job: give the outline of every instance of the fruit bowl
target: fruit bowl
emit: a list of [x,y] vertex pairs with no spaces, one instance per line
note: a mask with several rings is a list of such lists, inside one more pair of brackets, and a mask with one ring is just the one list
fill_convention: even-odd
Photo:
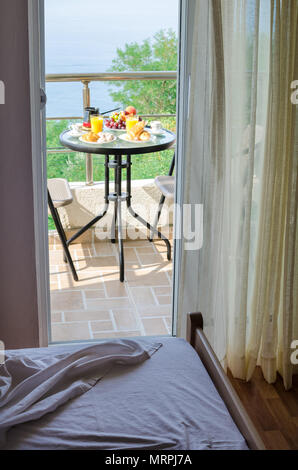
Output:
[[124,112],[114,112],[110,117],[105,119],[105,127],[111,130],[120,130],[125,131],[126,129],[126,125],[125,116]]
[[126,118],[129,116],[135,116],[137,112],[136,113],[136,109],[132,106],[128,106],[124,111],[116,112],[113,113],[110,117],[105,119],[105,127],[110,130],[115,131],[125,131],[126,129]]

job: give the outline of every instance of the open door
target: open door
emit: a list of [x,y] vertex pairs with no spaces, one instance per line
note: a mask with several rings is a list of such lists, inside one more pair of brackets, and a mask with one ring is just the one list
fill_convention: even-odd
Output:
[[[34,193],[35,228],[36,265],[38,284],[38,297],[40,345],[45,346],[53,339],[50,333],[51,327],[49,266],[48,235],[47,178],[46,119],[45,106],[46,102],[45,87],[45,10],[44,0],[28,0],[28,16],[30,51],[31,110],[32,128],[32,141]],[[177,115],[178,119],[177,129],[178,139],[176,175],[177,181],[176,201],[182,208],[183,194],[183,151],[187,125],[189,81],[190,77],[189,68],[191,57],[190,53],[185,53],[189,44],[192,31],[189,27],[191,21],[195,0],[179,0],[179,46],[178,107]],[[174,311],[173,322],[166,326],[166,318],[161,319],[162,324],[167,330],[168,334],[176,334],[177,317],[180,312],[179,303],[179,285],[181,277],[181,258],[183,254],[184,244],[182,234],[177,233],[175,238],[174,259],[173,307]],[[159,284],[153,283],[152,298],[156,308],[166,309],[165,303],[170,296],[161,281],[162,288],[158,288]],[[132,304],[136,303],[133,296],[134,292],[129,290],[127,297]],[[91,336],[91,340],[95,340],[103,336],[97,335]],[[147,331],[145,327],[139,329],[143,335]],[[141,324],[149,323],[148,319],[141,320]],[[159,277],[169,275],[162,272],[160,276],[157,269]],[[170,286],[172,286],[170,277],[167,277]],[[50,77],[53,82],[57,77]],[[163,298],[157,300],[157,295]],[[89,84],[84,83],[85,89]],[[94,304],[94,298],[90,303]],[[63,340],[55,340],[60,343]],[[85,339],[79,337],[80,341]],[[105,291],[102,295],[107,295]]]
[[46,137],[45,114],[46,97],[45,93],[44,34],[44,0],[28,0],[28,20],[29,42],[30,76],[31,123],[32,133],[31,137],[32,141],[32,164],[34,192],[35,236],[36,265],[38,296],[39,326],[39,336],[40,346],[48,346],[48,318],[50,311],[49,282],[48,241],[47,218],[47,191],[46,168]]

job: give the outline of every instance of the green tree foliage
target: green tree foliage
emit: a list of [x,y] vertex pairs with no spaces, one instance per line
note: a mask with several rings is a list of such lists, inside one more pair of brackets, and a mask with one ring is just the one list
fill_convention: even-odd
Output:
[[[114,72],[135,71],[177,71],[177,57],[178,41],[175,32],[171,30],[162,30],[155,34],[152,40],[148,39],[144,41],[140,44],[136,43],[125,44],[123,49],[117,49],[117,57],[113,59],[110,71]],[[149,81],[139,81],[113,82],[110,86],[110,95],[114,101],[121,104],[124,109],[128,105],[134,105],[137,109],[139,114],[146,114],[165,113],[174,114],[176,111],[176,80],[161,81],[151,80]]]

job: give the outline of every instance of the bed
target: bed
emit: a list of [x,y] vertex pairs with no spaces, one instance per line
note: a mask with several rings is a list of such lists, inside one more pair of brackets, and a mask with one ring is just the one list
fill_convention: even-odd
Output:
[[[2,449],[19,450],[87,449],[122,450],[132,449],[153,450],[201,450],[216,449],[234,450],[263,449],[263,444],[260,438],[218,362],[203,332],[203,322],[201,314],[189,314],[188,319],[188,342],[179,338],[160,337],[123,341],[121,347],[132,347],[135,343],[140,358],[129,364],[117,362],[98,379],[93,377],[87,388],[78,395],[73,397],[37,419],[29,419],[8,428]],[[44,364],[47,360],[53,362],[54,357],[63,358],[78,354],[83,345],[68,345],[28,350],[11,351],[7,354],[16,362],[21,356],[27,364]],[[117,346],[122,341],[108,342],[110,348]]]

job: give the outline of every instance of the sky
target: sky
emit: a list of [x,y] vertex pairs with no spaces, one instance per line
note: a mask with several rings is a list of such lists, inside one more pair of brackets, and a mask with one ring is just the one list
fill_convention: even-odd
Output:
[[[131,42],[141,42],[145,39],[150,38],[161,29],[172,29],[177,32],[178,28],[178,0],[150,0],[146,2],[134,0],[45,0],[45,11],[46,73],[98,73],[107,71],[116,55],[116,50]],[[78,83],[49,83],[46,88],[48,100],[47,109],[47,115],[52,117],[65,116],[78,116],[82,114],[82,85]],[[104,111],[112,108],[114,104],[109,95],[108,85],[104,82],[91,84],[91,98],[92,104]]]
[[[178,27],[178,0],[149,0],[149,2],[142,2],[136,0],[45,0],[46,22],[46,73],[72,72],[74,69],[86,72],[104,72],[111,64],[111,60],[115,55],[117,47],[123,47],[126,42],[140,42],[153,36],[158,30],[171,28],[177,31]],[[88,70],[82,69],[88,66]]]

